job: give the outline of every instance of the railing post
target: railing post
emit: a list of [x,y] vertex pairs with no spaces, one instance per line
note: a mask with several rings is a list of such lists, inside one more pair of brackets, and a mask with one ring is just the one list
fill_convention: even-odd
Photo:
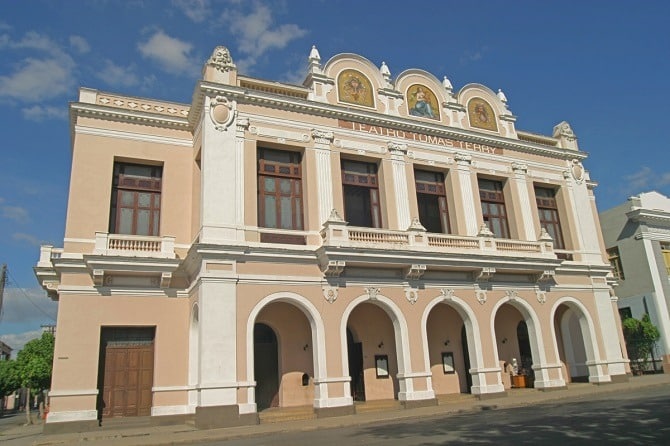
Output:
[[163,236],[161,243],[161,256],[165,258],[175,258],[174,246],[175,244],[175,236]]
[[341,218],[337,211],[333,209],[328,219],[324,223],[321,232],[324,245],[337,245],[343,242],[346,244],[349,240],[348,223]]
[[53,249],[53,245],[40,245],[40,257],[38,262],[37,267],[51,267],[51,254]]
[[419,219],[415,217],[412,220],[407,230],[408,234],[408,242],[410,246],[428,246],[428,242],[427,231],[425,227],[421,224]]
[[547,232],[543,227],[541,231],[540,237],[538,238],[538,242],[540,242],[541,250],[542,253],[549,253],[549,254],[553,253],[553,239]]
[[497,249],[496,247],[494,235],[489,229],[485,223],[482,223],[479,229],[477,236],[479,239],[480,250],[485,251],[494,251]]
[[95,243],[94,254],[105,255],[108,249],[108,238],[109,234],[105,232],[95,232]]

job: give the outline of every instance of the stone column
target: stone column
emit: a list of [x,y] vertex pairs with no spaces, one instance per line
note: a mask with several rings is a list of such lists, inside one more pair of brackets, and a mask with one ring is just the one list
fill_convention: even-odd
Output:
[[334,138],[333,132],[313,129],[312,134],[314,141],[314,148],[316,163],[316,169],[318,193],[319,224],[323,224],[328,219],[333,206],[332,170],[331,161],[330,144]]
[[403,230],[407,229],[410,225],[411,221],[409,207],[408,187],[404,156],[407,154],[407,145],[393,142],[389,142],[388,147],[391,157],[392,172],[395,197],[395,205],[397,217],[398,229]]
[[236,103],[222,96],[206,99],[202,122],[201,175],[201,222],[200,243],[234,242],[244,240],[243,226],[244,202],[243,183],[244,179],[243,158],[244,130],[249,124],[247,119],[237,119]]

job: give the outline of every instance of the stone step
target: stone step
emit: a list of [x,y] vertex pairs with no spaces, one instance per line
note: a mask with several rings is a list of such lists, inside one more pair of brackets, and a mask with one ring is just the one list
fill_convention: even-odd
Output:
[[473,401],[477,399],[475,395],[470,394],[466,393],[455,393],[453,394],[447,394],[437,395],[436,397],[438,401],[438,405],[456,404],[467,401]]
[[270,408],[259,412],[260,423],[276,423],[290,421],[294,421],[315,419],[316,415],[312,406],[297,406],[299,407],[275,408]]
[[360,413],[377,412],[384,411],[401,410],[403,407],[400,401],[396,400],[376,400],[361,402],[356,402],[355,407],[356,413]]

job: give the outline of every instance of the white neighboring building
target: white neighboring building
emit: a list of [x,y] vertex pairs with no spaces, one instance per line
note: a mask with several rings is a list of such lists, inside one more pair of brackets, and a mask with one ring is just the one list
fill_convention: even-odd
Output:
[[601,225],[608,256],[614,268],[614,274],[619,284],[615,291],[619,299],[618,304],[621,314],[641,318],[645,313],[649,313],[651,321],[659,328],[661,335],[658,352],[665,371],[670,369],[670,314],[668,310],[670,304],[670,198],[654,191],[633,196],[625,203],[600,214]]

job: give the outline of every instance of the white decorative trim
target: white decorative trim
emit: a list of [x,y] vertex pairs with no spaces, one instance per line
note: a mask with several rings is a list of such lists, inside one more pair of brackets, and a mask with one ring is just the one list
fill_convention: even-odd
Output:
[[429,372],[415,372],[403,373],[405,374],[399,373],[397,374],[397,378],[401,379],[404,378],[423,378],[432,377],[432,372],[428,371]]
[[75,125],[75,134],[80,134],[113,138],[118,139],[132,140],[137,141],[171,145],[185,147],[193,147],[193,140],[189,139],[180,139],[168,137],[152,135],[145,133],[140,134],[115,130],[92,128],[79,125]]
[[268,137],[275,138],[278,142],[282,143],[286,141],[294,141],[301,142],[305,143],[310,141],[310,135],[306,133],[294,132],[269,128],[253,126],[249,126],[249,133],[259,136],[264,137]]
[[81,411],[71,411],[49,412],[46,422],[47,424],[52,423],[70,422],[81,421],[96,421],[98,417],[98,410],[83,410]]
[[408,301],[413,305],[417,302],[418,298],[418,289],[409,287],[405,289],[405,295]]
[[350,397],[340,397],[332,398],[314,399],[314,407],[319,408],[344,407],[353,405],[353,398],[349,396]]
[[238,406],[239,414],[257,413],[257,407],[256,403],[239,403]]
[[77,396],[98,395],[99,391],[98,389],[82,389],[80,390],[55,390],[49,392],[49,397],[62,397]]
[[175,405],[173,406],[156,406],[151,408],[151,415],[155,416],[182,415],[195,413],[195,407],[187,405]]
[[334,303],[338,296],[338,287],[336,286],[324,286],[323,289],[323,294],[325,299],[330,303]]
[[341,377],[332,377],[314,378],[314,380],[313,380],[315,384],[328,383],[336,383],[347,382],[351,382],[351,377],[349,376],[345,376]]
[[433,390],[429,390],[420,391],[404,392],[398,392],[398,401],[412,401],[429,400],[435,398],[435,394]]
[[184,391],[195,390],[197,386],[191,385],[187,385],[189,386],[160,386],[152,387],[152,392],[167,392]]
[[380,288],[372,287],[366,287],[365,290],[367,295],[370,300],[376,300],[378,295],[380,291]]
[[355,150],[361,153],[369,152],[373,153],[382,154],[386,152],[386,147],[380,144],[376,144],[362,143],[359,141],[351,140],[335,139],[332,144],[336,147],[346,149]]

